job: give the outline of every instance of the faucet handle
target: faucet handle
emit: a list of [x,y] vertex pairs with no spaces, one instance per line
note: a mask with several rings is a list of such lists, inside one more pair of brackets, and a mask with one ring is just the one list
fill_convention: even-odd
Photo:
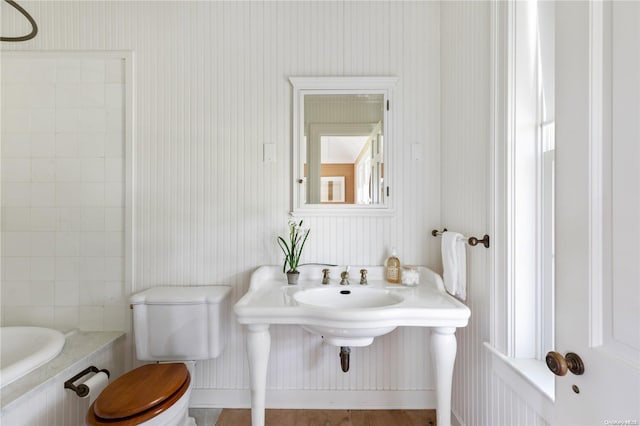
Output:
[[326,268],[322,270],[323,275],[322,282],[323,285],[329,284],[329,279],[330,281],[329,274],[330,270],[327,268]]
[[361,269],[360,272],[361,276],[360,283],[362,285],[366,285],[368,284],[367,279],[367,272],[369,272],[365,269]]
[[347,270],[343,271],[341,274],[341,278],[340,285],[349,285],[349,271],[348,273],[349,267],[347,267]]

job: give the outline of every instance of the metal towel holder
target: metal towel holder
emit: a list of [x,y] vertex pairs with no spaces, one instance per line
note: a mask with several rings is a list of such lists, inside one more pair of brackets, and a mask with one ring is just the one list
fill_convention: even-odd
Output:
[[82,377],[90,373],[95,373],[104,372],[110,378],[110,372],[106,369],[101,369],[101,370],[94,366],[89,366],[84,370],[74,376],[70,379],[64,382],[64,388],[69,389],[76,393],[80,397],[84,397],[89,394],[90,388],[83,383],[77,386],[73,384]]
[[[490,246],[490,239],[489,235],[485,234],[482,239],[478,239],[477,237],[465,237],[463,238],[467,239],[467,243],[471,246],[475,246],[479,244],[483,244],[485,248],[489,248]],[[432,230],[432,236],[436,237],[441,235],[448,230],[446,229],[448,228],[444,228],[443,231],[439,231],[436,229]]]

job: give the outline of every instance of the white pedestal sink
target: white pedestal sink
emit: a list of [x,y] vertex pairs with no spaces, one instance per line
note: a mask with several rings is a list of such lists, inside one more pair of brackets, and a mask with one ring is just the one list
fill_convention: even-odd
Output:
[[[252,275],[249,291],[237,302],[234,308],[238,321],[247,326],[247,346],[251,380],[252,426],[264,426],[265,392],[270,339],[269,328],[271,324],[298,324],[309,332],[323,336],[326,342],[339,346],[367,346],[376,337],[390,332],[399,326],[432,327],[431,344],[436,380],[437,406],[437,421],[439,426],[450,426],[451,385],[457,345],[455,335],[456,328],[467,326],[470,311],[466,306],[446,293],[440,276],[427,268],[419,267],[420,284],[415,287],[388,284],[383,279],[383,267],[352,267],[352,270],[367,269],[369,285],[361,286],[355,278],[350,285],[342,286],[335,281],[327,285],[321,285],[322,267],[309,266],[302,268],[299,285],[287,285],[286,279],[279,266],[261,266]],[[345,267],[331,269],[330,276],[337,277]]]

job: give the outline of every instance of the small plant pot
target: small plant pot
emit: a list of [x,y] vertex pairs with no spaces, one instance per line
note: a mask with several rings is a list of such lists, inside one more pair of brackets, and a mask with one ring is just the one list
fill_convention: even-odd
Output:
[[286,272],[288,284],[290,285],[294,285],[298,284],[299,276],[300,275],[299,271],[288,271]]

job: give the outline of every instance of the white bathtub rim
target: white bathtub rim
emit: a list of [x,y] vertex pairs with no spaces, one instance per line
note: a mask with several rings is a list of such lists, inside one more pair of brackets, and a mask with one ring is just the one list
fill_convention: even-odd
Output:
[[[50,361],[59,355],[63,348],[65,343],[65,335],[61,332],[57,330],[43,327],[21,326],[2,327],[1,334],[10,333],[27,345],[33,345],[32,339],[38,339],[42,345],[36,350],[24,355],[20,359],[14,360],[9,364],[0,366],[0,388],[5,386],[21,378]],[[5,340],[2,343],[2,363],[4,364],[8,355],[10,359],[15,358],[15,354],[8,354]]]
[[[89,365],[88,360],[114,347],[115,342],[123,342],[126,338],[126,333],[122,331],[78,331],[74,333],[67,333],[67,340],[62,352],[54,359],[21,378],[0,389],[0,418],[6,413],[11,411],[17,406],[28,401],[41,390],[54,383],[62,388],[63,382],[70,378]],[[116,377],[123,372],[119,372],[113,377]]]

